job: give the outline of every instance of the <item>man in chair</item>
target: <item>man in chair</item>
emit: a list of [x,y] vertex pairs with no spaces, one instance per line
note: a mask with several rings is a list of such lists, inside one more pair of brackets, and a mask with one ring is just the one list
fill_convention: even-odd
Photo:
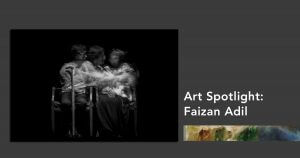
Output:
[[72,99],[72,86],[71,79],[72,71],[74,71],[73,80],[75,95],[76,112],[79,117],[75,118],[78,120],[76,124],[77,129],[76,130],[76,136],[80,137],[86,134],[88,128],[85,127],[84,122],[84,112],[87,107],[87,96],[85,80],[86,82],[86,76],[82,72],[88,71],[84,67],[86,60],[85,61],[86,55],[86,46],[78,44],[72,46],[71,51],[73,57],[73,61],[64,64],[60,70],[60,74],[63,80],[63,83],[61,101],[62,105],[61,108],[64,113],[63,119],[64,126],[62,131],[70,137],[71,118],[70,111],[71,113]]

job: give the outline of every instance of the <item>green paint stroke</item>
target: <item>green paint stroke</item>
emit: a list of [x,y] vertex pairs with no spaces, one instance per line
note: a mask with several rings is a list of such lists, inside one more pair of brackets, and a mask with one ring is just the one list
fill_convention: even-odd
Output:
[[238,135],[237,140],[240,141],[257,141],[259,140],[258,135],[258,129],[255,127],[248,127],[245,129]]
[[215,141],[224,141],[224,137],[226,130],[224,127],[222,128],[220,128],[215,131]]

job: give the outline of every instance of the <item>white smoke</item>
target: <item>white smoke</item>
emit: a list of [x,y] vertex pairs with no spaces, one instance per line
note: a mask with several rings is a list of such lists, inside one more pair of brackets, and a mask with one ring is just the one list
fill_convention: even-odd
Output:
[[104,71],[102,72],[98,71],[88,72],[80,71],[79,69],[78,73],[82,73],[81,74],[86,76],[87,84],[87,85],[91,86],[95,86],[102,87],[107,86],[114,87],[120,84],[128,86],[135,86],[136,80],[135,76],[134,74],[125,72],[120,74],[114,74],[110,72]]

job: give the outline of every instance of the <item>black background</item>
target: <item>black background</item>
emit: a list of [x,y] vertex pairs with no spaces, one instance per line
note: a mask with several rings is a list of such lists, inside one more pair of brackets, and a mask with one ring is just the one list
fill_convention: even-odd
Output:
[[95,45],[103,46],[107,54],[113,48],[121,49],[129,52],[127,58],[130,64],[134,64],[140,72],[140,76],[138,86],[138,125],[139,141],[178,141],[178,105],[177,101],[178,93],[178,30],[11,30],[11,62],[11,118],[10,122],[11,128],[11,141],[51,141],[50,110],[51,87],[58,84],[59,78],[59,71],[64,62],[70,62],[70,49],[73,44],[82,44],[90,46]]

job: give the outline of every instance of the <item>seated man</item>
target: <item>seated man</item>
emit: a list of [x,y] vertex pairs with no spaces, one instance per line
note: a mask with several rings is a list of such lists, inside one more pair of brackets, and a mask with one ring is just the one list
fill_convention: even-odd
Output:
[[133,133],[130,128],[129,119],[130,121],[129,105],[136,100],[134,90],[136,77],[135,70],[127,63],[123,61],[125,53],[123,50],[114,49],[110,54],[108,59],[109,65],[104,67],[105,71],[111,74],[119,80],[115,80],[112,84],[105,85],[100,88],[99,97],[99,101],[97,105],[97,115],[101,124],[100,137],[103,140],[125,140],[134,134]]
[[71,52],[73,56],[73,61],[64,64],[60,70],[60,74],[63,80],[62,94],[61,99],[62,106],[61,107],[64,113],[63,120],[64,124],[63,126],[64,130],[63,131],[65,135],[70,129],[71,121],[71,117],[70,113],[72,102],[72,92],[71,94],[72,87],[71,78],[72,72],[74,69],[73,84],[74,84],[75,98],[76,110],[77,108],[76,113],[80,112],[80,115],[75,114],[81,118],[75,118],[78,120],[76,124],[76,126],[81,134],[87,131],[82,128],[83,122],[84,115],[83,117],[82,113],[83,109],[87,107],[87,102],[86,85],[85,80],[86,82],[86,76],[81,72],[85,72],[85,66],[87,61],[85,60],[86,56],[86,47],[83,45],[73,45],[71,49]]

